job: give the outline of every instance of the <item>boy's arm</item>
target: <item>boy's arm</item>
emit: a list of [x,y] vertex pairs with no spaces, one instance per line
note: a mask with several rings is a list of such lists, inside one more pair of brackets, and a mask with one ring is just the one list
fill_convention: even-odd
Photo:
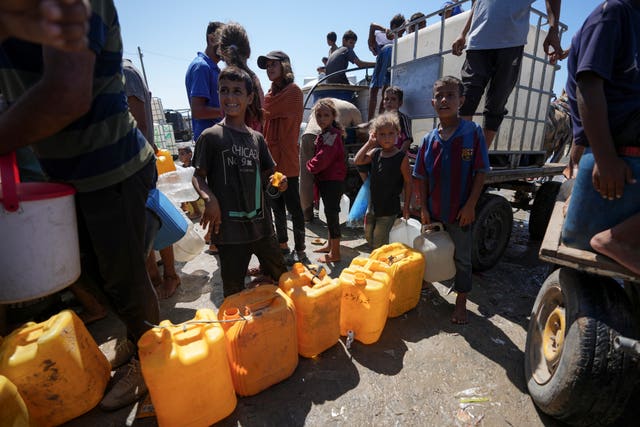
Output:
[[359,67],[365,68],[366,67],[373,67],[375,66],[375,62],[363,61],[357,57],[354,59],[354,63]]
[[430,214],[428,208],[428,199],[430,195],[429,192],[429,177],[425,176],[422,180],[422,184],[420,187],[421,209],[421,222],[423,225],[431,223]]
[[401,164],[401,171],[403,178],[404,183],[403,184],[404,197],[403,212],[403,217],[408,220],[410,216],[410,204],[412,192],[412,179],[409,166],[408,156],[405,155]]
[[91,108],[93,93],[93,77],[96,54],[88,49],[72,52],[59,50],[44,46],[42,54],[44,70],[41,79],[37,82],[9,107],[7,111],[0,115],[0,155],[8,153],[22,146],[26,146],[55,134],[87,113]]
[[368,45],[369,49],[374,56],[378,55],[377,54],[377,45],[375,37],[375,31],[381,31],[386,32],[386,28],[383,27],[378,24],[374,23],[371,23],[369,28]]
[[374,136],[370,134],[370,136],[366,143],[361,147],[354,158],[354,163],[357,165],[361,165],[370,164],[372,160],[371,156],[372,150],[377,147],[377,142]]
[[483,189],[486,173],[483,171],[478,171],[473,178],[471,192],[467,201],[458,214],[456,219],[458,219],[461,227],[471,224],[475,221],[475,208]]
[[593,170],[592,179],[595,190],[599,192],[603,198],[613,199],[622,197],[625,183],[631,183],[635,182],[628,164],[617,155],[610,130],[607,105],[604,90],[604,80],[592,72],[581,72],[577,78],[577,97],[578,109],[585,133],[595,159],[595,165]]
[[34,43],[51,46],[65,51],[76,51],[85,49],[88,44],[89,19],[91,15],[91,8],[88,0],[3,0],[0,10],[0,43],[9,37],[14,37]]
[[475,1],[472,6],[467,20],[460,35],[454,42],[452,45],[452,53],[457,56],[460,56],[466,44],[466,38],[471,26],[471,23],[473,18],[475,6]]
[[[563,59],[563,51],[560,44],[559,33],[559,21],[561,5],[561,0],[546,0],[546,7],[548,18],[549,27],[547,35],[543,43],[544,52],[549,56],[549,60],[551,64],[555,64],[558,60]],[[550,46],[554,50],[550,53]]]
[[206,171],[200,168],[197,168],[194,175],[195,179],[193,181],[194,187],[196,191],[204,201],[205,209],[200,221],[200,225],[206,230],[211,225],[213,225],[213,233],[218,235],[221,222],[221,212],[218,200],[209,187],[206,181]]

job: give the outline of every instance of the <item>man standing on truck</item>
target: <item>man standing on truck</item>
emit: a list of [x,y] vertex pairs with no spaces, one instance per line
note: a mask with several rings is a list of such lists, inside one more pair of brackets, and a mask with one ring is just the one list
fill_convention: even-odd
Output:
[[[359,67],[371,67],[375,66],[375,62],[368,62],[360,60],[353,50],[357,41],[357,35],[351,30],[347,30],[344,34],[342,40],[342,46],[331,53],[326,64],[326,74],[328,75],[341,70],[346,70],[349,62],[356,64]],[[344,72],[327,78],[326,83],[333,83],[350,84]]]
[[210,22],[207,27],[206,36],[207,46],[204,52],[198,52],[197,56],[191,63],[186,73],[185,81],[187,94],[191,108],[192,118],[193,141],[197,140],[203,130],[219,122],[223,116],[218,97],[218,77],[220,70],[217,65],[221,58],[217,54],[219,42],[219,34],[218,30],[222,28],[224,24],[220,22]]
[[[452,53],[458,56],[462,54],[463,48],[467,49],[466,58],[461,71],[461,77],[464,87],[464,103],[460,109],[460,116],[466,120],[472,120],[485,89],[487,89],[485,107],[483,113],[484,118],[483,131],[489,148],[507,111],[505,105],[518,79],[529,28],[530,5],[536,0],[512,0],[508,2],[495,0],[475,0],[466,23],[461,34],[452,44]],[[552,64],[563,58],[558,29],[561,0],[545,0],[549,24],[549,28],[543,46]]]

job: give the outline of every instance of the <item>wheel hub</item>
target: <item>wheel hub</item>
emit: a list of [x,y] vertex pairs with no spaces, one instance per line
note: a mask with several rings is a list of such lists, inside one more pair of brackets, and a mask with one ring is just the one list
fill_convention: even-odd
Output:
[[545,325],[543,333],[542,348],[545,359],[550,366],[555,366],[562,353],[562,347],[565,335],[565,311],[563,307],[556,307],[550,314]]

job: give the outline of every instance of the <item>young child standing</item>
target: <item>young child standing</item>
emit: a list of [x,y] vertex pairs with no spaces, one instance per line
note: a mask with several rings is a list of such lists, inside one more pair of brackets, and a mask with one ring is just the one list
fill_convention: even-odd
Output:
[[328,245],[314,251],[318,253],[326,253],[317,260],[326,263],[340,261],[340,239],[341,235],[339,222],[340,200],[344,191],[344,181],[346,177],[346,171],[345,154],[343,140],[343,129],[337,121],[337,111],[332,99],[324,98],[317,101],[313,108],[313,113],[321,130],[315,141],[314,148],[315,156],[305,163],[307,170],[315,176],[315,181],[323,201],[329,234]]
[[390,86],[384,91],[383,98],[383,106],[385,113],[391,113],[397,116],[400,127],[395,144],[397,148],[406,153],[413,141],[412,133],[411,122],[407,116],[399,110],[403,103],[403,90],[397,86]]
[[486,173],[489,169],[488,153],[481,127],[473,122],[461,119],[458,115],[458,109],[465,99],[462,95],[463,87],[460,80],[451,76],[446,76],[434,82],[432,104],[440,121],[439,126],[425,136],[416,159],[413,176],[423,182],[420,193],[422,202],[421,219],[423,224],[429,224],[433,220],[441,222],[449,233],[455,245],[454,257],[456,269],[455,283],[453,288],[457,293],[456,303],[451,322],[455,324],[468,324],[468,314],[466,308],[467,293],[471,291],[472,285],[471,253],[472,247],[472,224],[475,219],[475,206],[482,192]]
[[[408,220],[411,189],[411,178],[407,156],[395,146],[400,127],[397,117],[393,114],[385,113],[375,118],[372,123],[371,135],[367,143],[363,145],[356,155],[355,160],[355,165],[370,165],[369,175],[371,192],[371,198],[370,211],[366,214],[365,227],[365,237],[368,243],[375,249],[389,242],[389,233],[398,214],[402,211],[403,217]],[[404,204],[401,211],[400,205],[400,194],[404,190]]]
[[[252,253],[258,257],[263,273],[276,281],[286,270],[285,261],[275,238],[270,211],[265,205],[264,181],[271,181],[274,163],[262,135],[249,128],[245,123],[247,109],[255,95],[252,79],[244,70],[230,66],[221,71],[219,78],[219,98],[225,116],[222,121],[204,131],[197,142],[194,159],[197,190],[205,202],[205,209],[200,223],[205,228],[212,227],[211,239],[218,247],[224,296],[228,296],[244,289],[244,279]],[[285,191],[287,186],[285,177],[278,190]]]

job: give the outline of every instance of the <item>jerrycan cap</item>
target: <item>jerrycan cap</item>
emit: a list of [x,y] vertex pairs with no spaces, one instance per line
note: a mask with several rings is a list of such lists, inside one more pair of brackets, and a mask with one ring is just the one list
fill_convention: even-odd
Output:
[[298,262],[296,262],[292,267],[292,271],[296,274],[300,275],[305,272],[305,267],[302,263]]
[[360,285],[362,286],[366,285],[367,281],[367,276],[365,273],[361,272],[356,272],[354,275],[354,282],[356,285]]

